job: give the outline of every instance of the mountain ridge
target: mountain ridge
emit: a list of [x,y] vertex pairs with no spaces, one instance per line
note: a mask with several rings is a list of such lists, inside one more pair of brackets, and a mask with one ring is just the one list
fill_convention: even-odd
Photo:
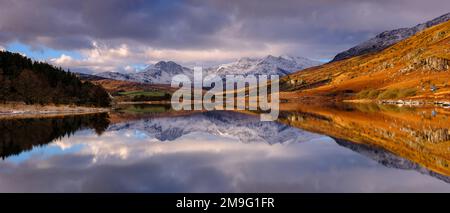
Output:
[[401,28],[383,32],[370,39],[359,44],[345,51],[339,53],[335,56],[331,62],[339,61],[345,59],[360,55],[376,52],[380,51],[401,41],[410,37],[423,30],[444,22],[450,20],[450,13],[447,13],[427,22],[419,24],[413,27],[407,28]]
[[[321,62],[316,61],[303,57],[286,56],[286,55],[276,57],[276,56],[269,55],[262,58],[256,58],[244,57],[233,62],[203,69],[205,75],[216,74],[222,77],[231,74],[235,75],[238,74],[245,75],[256,74],[277,75],[284,76],[303,69],[322,64]],[[95,75],[97,76],[110,79],[137,82],[141,83],[164,84],[170,84],[172,76],[179,74],[183,74],[192,77],[193,75],[193,69],[183,66],[172,61],[161,61],[154,64],[147,66],[143,71],[129,74],[114,72],[104,72]]]

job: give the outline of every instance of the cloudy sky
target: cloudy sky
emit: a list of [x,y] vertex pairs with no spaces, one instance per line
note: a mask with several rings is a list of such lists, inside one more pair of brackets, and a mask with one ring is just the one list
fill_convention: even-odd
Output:
[[22,53],[34,59],[48,61],[56,65],[78,71],[91,72],[113,71],[134,72],[148,64],[163,60],[172,60],[187,66],[199,65],[206,66],[232,61],[241,57],[258,57],[270,54],[275,55],[296,55],[324,61],[331,59],[335,54],[363,41],[383,31],[403,27],[409,27],[450,12],[450,1],[446,0],[301,0],[266,1],[256,0],[235,1],[231,0],[212,0],[204,1],[192,0],[180,1],[156,0],[152,1],[136,0],[32,0],[0,0],[0,48]]

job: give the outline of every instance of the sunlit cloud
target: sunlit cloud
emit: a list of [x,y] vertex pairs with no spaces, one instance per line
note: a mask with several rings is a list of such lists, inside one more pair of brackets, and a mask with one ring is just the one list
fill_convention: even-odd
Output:
[[275,55],[282,55],[286,47],[282,44],[274,45],[266,45],[264,49],[252,50],[253,49],[239,51],[224,49],[184,49],[180,50],[174,49],[157,49],[149,47],[133,48],[126,44],[122,44],[115,47],[111,47],[103,44],[103,45],[94,42],[92,49],[80,50],[81,58],[77,59],[64,54],[56,58],[48,59],[52,64],[66,68],[74,68],[83,71],[91,71],[95,73],[108,71],[135,72],[140,70],[132,65],[140,63],[153,64],[162,61],[174,61],[188,67],[197,66],[209,66],[227,62],[243,57],[263,57],[269,53]]
[[138,51],[135,52],[131,50],[127,44],[122,44],[116,47],[110,47],[106,45],[93,42],[93,48],[80,50],[81,59],[77,59],[67,55],[63,54],[57,58],[53,58],[49,59],[50,62],[58,66],[66,68],[74,68],[79,71],[96,72],[116,71],[129,72],[134,72],[136,69],[132,69],[132,65],[146,60],[144,54]]
[[283,54],[284,52],[285,45],[270,44],[266,47],[261,49],[250,49],[238,51],[234,50],[224,49],[217,49],[195,50],[188,50],[166,49],[154,49],[150,48],[144,52],[151,59],[154,61],[165,60],[169,60],[178,61],[182,63],[191,65],[192,64],[201,65],[202,63],[206,64],[210,64],[216,62],[225,62],[238,59],[238,58],[251,56],[254,57],[262,57],[268,54],[279,55]]

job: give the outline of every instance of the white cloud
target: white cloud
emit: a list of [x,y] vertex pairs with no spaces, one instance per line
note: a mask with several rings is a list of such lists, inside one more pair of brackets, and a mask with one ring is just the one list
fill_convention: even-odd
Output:
[[63,54],[58,58],[51,59],[51,61],[55,64],[63,65],[64,64],[69,64],[73,62],[75,60],[70,56],[68,56],[64,54]]
[[4,47],[0,45],[0,51],[5,51],[7,49],[5,48]]
[[146,46],[134,47],[134,45],[122,44],[112,47],[102,43],[93,42],[93,48],[89,49],[84,49],[79,52],[82,57],[79,59],[63,54],[57,58],[53,58],[49,60],[52,64],[77,71],[82,70],[96,73],[108,71],[129,72],[137,72],[136,64],[153,64],[159,61],[174,61],[185,66],[209,66],[232,61],[242,57],[261,57],[269,54],[278,55],[285,54],[288,47],[283,44],[267,44],[257,48],[251,48],[244,50],[238,51],[230,49],[159,49]]
[[88,71],[96,73],[101,72],[109,71],[113,71],[130,72],[132,67],[130,65],[137,63],[141,63],[144,59],[139,53],[132,53],[127,44],[122,44],[116,47],[109,47],[106,45],[100,44],[96,42],[93,42],[93,49],[85,49],[80,51],[81,59],[74,58],[70,56],[63,54],[57,58],[53,58],[49,60],[52,64],[66,68],[72,69],[78,71]]
[[278,55],[284,54],[284,45],[268,45],[263,49],[249,49],[237,51],[236,50],[220,49],[213,49],[191,50],[162,49],[156,49],[150,48],[145,51],[146,56],[150,59],[155,61],[166,60],[171,60],[182,63],[190,65],[194,64],[199,65],[203,64],[208,64],[216,62],[227,62],[243,57],[259,57],[264,56],[269,54]]

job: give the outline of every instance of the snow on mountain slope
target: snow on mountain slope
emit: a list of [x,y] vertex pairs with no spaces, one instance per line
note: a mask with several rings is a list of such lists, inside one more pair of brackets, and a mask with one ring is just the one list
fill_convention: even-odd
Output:
[[220,76],[240,74],[244,75],[255,74],[277,75],[282,76],[289,74],[296,71],[304,69],[309,67],[316,66],[321,64],[321,62],[311,60],[303,57],[281,56],[277,57],[270,55],[263,58],[242,58],[235,62],[218,66],[217,68],[210,68],[208,73],[210,74],[214,73]]
[[134,77],[132,74],[127,74],[116,72],[103,72],[95,75],[97,76],[116,80],[131,81],[135,81],[139,82],[139,80],[135,78]]
[[193,74],[193,70],[189,68],[180,65],[174,62],[170,61],[161,61],[153,65],[149,65],[147,68],[140,72],[128,74],[121,73],[115,72],[105,72],[97,74],[97,76],[118,80],[132,81],[136,82],[145,83],[166,84],[170,84],[172,77],[178,74],[184,74],[191,77]]
[[383,32],[379,34],[373,38],[347,50],[336,55],[332,61],[337,61],[349,58],[356,56],[365,54],[379,51],[384,49],[405,39],[410,37],[420,31],[425,29],[450,20],[450,13],[446,14],[425,23],[420,24],[410,28],[402,28]]
[[152,66],[152,65],[148,66],[144,71],[136,73],[136,74],[132,75],[139,80],[140,78],[142,83],[153,83],[170,84],[172,77],[179,74],[183,74],[188,76],[191,77],[193,76],[193,70],[189,68],[185,67],[182,66],[174,62],[170,61],[166,62],[162,61],[156,64]]
[[[214,67],[206,68],[204,70],[204,75],[211,74],[216,74],[222,77],[230,74],[237,75],[239,74],[244,75],[255,74],[278,75],[283,76],[299,70],[314,66],[320,65],[321,62],[311,60],[303,57],[281,56],[277,57],[269,55],[263,58],[242,58],[235,62]],[[96,75],[98,76],[118,80],[132,81],[144,83],[165,84],[170,84],[172,77],[178,74],[184,74],[190,77],[193,77],[193,69],[188,68],[171,61],[166,62],[162,61],[154,65],[150,65],[144,70],[140,72],[130,74],[126,74],[114,72],[105,72]]]

